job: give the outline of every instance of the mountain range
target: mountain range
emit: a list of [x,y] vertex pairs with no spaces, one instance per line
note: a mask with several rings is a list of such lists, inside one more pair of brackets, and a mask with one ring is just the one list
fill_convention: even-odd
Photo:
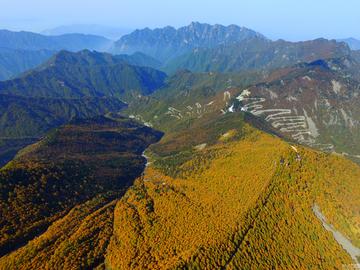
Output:
[[[8,48],[28,52],[47,51],[52,55],[13,78],[0,83],[0,269],[338,269],[360,262],[360,54],[344,42],[322,39],[301,42],[271,41],[261,34],[243,27],[193,23],[178,29],[171,27],[138,30],[124,36],[111,46],[110,53],[90,50],[91,42],[74,51],[70,48],[51,47],[53,43],[30,41],[27,48]],[[34,47],[44,43],[45,48]]]
[[[101,36],[92,34],[97,28],[88,26],[71,26],[52,31],[45,31],[46,35],[27,32],[13,32],[5,30],[0,30],[0,80],[9,79],[39,65],[61,50],[77,51],[85,49],[108,52],[115,54],[129,54],[142,53],[155,59],[151,62],[143,62],[142,65],[148,65],[171,73],[181,68],[185,68],[195,71],[236,71],[252,67],[287,65],[293,62],[293,59],[298,58],[294,53],[305,54],[304,50],[312,50],[319,45],[319,49],[313,53],[312,59],[322,58],[324,52],[319,52],[320,48],[335,46],[329,42],[327,46],[325,40],[316,40],[311,42],[299,43],[286,42],[281,40],[273,42],[261,34],[250,29],[233,25],[226,26],[205,24],[194,22],[189,25],[178,29],[171,27],[160,28],[152,30],[148,28],[137,30],[123,36],[115,42]],[[347,44],[354,50],[358,49],[356,39],[351,38],[338,40]],[[303,55],[307,61],[310,56]],[[93,31],[84,31],[90,27]],[[206,60],[214,58],[211,63]]]
[[123,57],[132,62],[147,60],[139,53],[133,58],[129,56],[121,56],[115,57],[108,54],[86,51],[75,53],[62,50],[44,64],[37,68],[28,72],[16,79],[0,82],[0,141],[4,146],[0,151],[0,164],[4,164],[20,149],[33,140],[42,136],[51,129],[66,123],[75,118],[87,118],[112,112],[116,112],[127,106],[125,101],[136,95],[147,95],[164,84],[166,75],[159,71],[145,67],[133,66],[124,61]]
[[176,29],[172,27],[168,27],[151,30],[147,28],[141,30],[137,30],[120,38],[114,45],[114,52],[119,53],[127,53],[142,52],[159,60],[165,62],[175,57],[189,52],[194,49],[199,47],[210,48],[225,44],[237,43],[249,38],[256,37],[264,39],[266,38],[264,36],[252,30],[234,25],[227,26],[203,24],[196,22],[190,23],[190,25]]
[[[270,74],[268,79],[264,82],[244,90],[237,98],[239,105],[238,109],[263,118],[279,131],[284,136],[290,137],[299,143],[318,148],[324,151],[334,151],[350,156],[356,156],[360,151],[357,141],[360,137],[358,104],[360,103],[359,96],[359,62],[352,61],[348,58],[320,60],[307,64],[301,64],[276,71]],[[356,70],[356,75],[352,74],[351,69]]]
[[75,34],[68,34],[57,36],[47,36],[29,32],[14,32],[6,30],[0,30],[0,80],[5,80],[16,76],[27,70],[31,69],[45,62],[58,51],[63,50],[77,51],[85,49],[88,49],[100,51],[107,51],[111,46],[112,42],[105,38],[93,35]]
[[302,42],[287,42],[282,40],[276,41],[271,41],[260,38],[246,39],[242,42],[229,45],[225,45],[209,49],[196,49],[187,55],[183,55],[169,62],[164,69],[171,73],[179,69],[188,69],[195,72],[205,72],[209,71],[228,72],[234,72],[246,70],[273,69],[292,65],[301,62],[309,62],[321,59],[334,58],[350,54],[350,50],[346,44],[324,39],[320,39]]
[[25,73],[22,77],[11,80],[0,82],[0,93],[37,97],[52,97],[79,98],[89,96],[103,97],[104,96],[113,96],[118,97],[128,95],[134,95],[136,89],[141,94],[149,94],[156,89],[161,87],[166,76],[164,73],[153,69],[145,67],[133,66],[122,60],[122,57],[115,57],[109,54],[106,54],[85,50],[77,53],[62,51],[57,54],[44,64],[35,69]]

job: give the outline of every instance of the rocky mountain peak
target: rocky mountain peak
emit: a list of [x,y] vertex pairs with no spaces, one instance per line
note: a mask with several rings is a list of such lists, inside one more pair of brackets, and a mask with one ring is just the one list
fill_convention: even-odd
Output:
[[152,29],[146,28],[141,30],[137,30],[130,34],[122,37],[120,40],[115,43],[115,52],[120,53],[133,53],[138,51],[149,55],[162,61],[167,61],[180,55],[188,53],[195,48],[212,48],[222,44],[229,44],[242,41],[254,37],[265,39],[263,35],[247,28],[234,25],[224,26],[219,24],[213,25],[197,22],[193,22],[188,25],[177,29],[168,26],[163,28]]

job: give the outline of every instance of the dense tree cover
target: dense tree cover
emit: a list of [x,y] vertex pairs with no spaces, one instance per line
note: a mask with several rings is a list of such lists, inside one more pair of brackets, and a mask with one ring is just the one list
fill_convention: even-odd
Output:
[[[305,148],[298,147],[299,154],[287,143],[275,137],[263,133],[246,124],[247,116],[241,113],[220,113],[220,109],[230,105],[232,101],[221,91],[200,86],[193,91],[184,90],[179,93],[189,98],[183,103],[180,98],[168,96],[172,104],[186,106],[189,102],[214,103],[214,109],[176,121],[170,117],[160,116],[155,127],[167,127],[167,135],[148,151],[152,164],[122,198],[124,190],[143,171],[145,159],[140,156],[146,146],[160,138],[161,134],[113,114],[89,120],[77,120],[51,133],[40,142],[21,151],[15,160],[1,171],[1,189],[5,191],[1,196],[3,249],[14,243],[25,244],[28,239],[34,239],[22,247],[0,259],[0,268],[38,268],[57,269],[64,265],[71,269],[97,268],[122,269],[263,269],[275,268],[284,269],[341,269],[342,264],[351,262],[350,257],[335,241],[312,212],[312,205],[318,204],[330,222],[357,245],[359,237],[359,167],[340,157],[322,154]],[[146,116],[147,121],[166,108],[164,103],[152,110],[153,98],[140,97],[138,107]],[[238,89],[228,88],[231,99]],[[197,79],[185,72],[191,81]]]
[[[124,243],[124,245],[114,245],[114,252],[110,252],[108,260],[111,266],[117,263],[129,263],[128,268],[135,267],[137,263],[140,268],[150,268],[159,264],[164,267],[174,265],[179,259],[190,256],[203,245],[214,244],[227,236],[227,232],[237,223],[237,217],[244,215],[247,208],[254,205],[258,196],[262,193],[270,180],[274,166],[273,160],[265,158],[272,153],[266,150],[266,143],[262,144],[264,149],[259,148],[255,149],[250,141],[246,141],[242,149],[235,150],[231,153],[226,153],[223,147],[213,149],[221,152],[211,164],[210,168],[202,172],[197,170],[191,171],[199,164],[198,160],[185,162],[183,169],[190,175],[185,179],[190,179],[195,176],[194,181],[172,179],[150,169],[145,175],[143,181],[143,186],[137,187],[128,192],[124,202],[119,202],[115,215],[115,230],[114,239],[115,243]],[[124,254],[122,249],[132,251],[139,256],[140,260],[122,255],[119,262],[115,259],[113,263],[111,255]],[[253,170],[246,170],[247,164],[254,164]],[[143,229],[135,233],[140,228],[137,223],[142,224]],[[207,155],[203,154],[201,159],[208,159]],[[264,150],[264,157],[260,154]],[[256,169],[258,175],[253,174]],[[132,243],[136,244],[132,250]]]
[[[248,125],[246,121],[264,130],[274,132],[264,121],[240,112],[234,112],[235,98],[248,84],[284,75],[284,70],[273,73],[249,72],[239,74],[193,73],[182,70],[165,81],[166,74],[150,68],[129,65],[126,61],[159,63],[142,55],[130,58],[85,51],[73,53],[63,51],[42,66],[25,74],[21,78],[0,83],[0,92],[18,96],[0,95],[0,129],[3,136],[28,136],[20,139],[29,140],[52,127],[65,123],[74,118],[101,114],[118,109],[124,105],[116,97],[129,102],[128,113],[131,117],[168,132],[161,142],[151,147],[147,153],[153,163],[142,175],[146,160],[142,153],[150,144],[159,140],[163,134],[112,113],[102,117],[74,120],[62,127],[51,132],[39,142],[20,151],[14,160],[0,170],[0,257],[0,269],[270,269],[341,269],[343,264],[351,263],[351,259],[311,211],[314,204],[319,205],[330,223],[356,244],[360,246],[360,190],[359,186],[360,170],[358,166],[340,157],[324,154],[300,147],[295,148],[275,137],[263,133]],[[227,53],[239,49],[237,44],[221,50],[206,50],[205,54],[224,55],[226,63],[246,67],[278,66],[301,59],[309,60],[313,57],[307,49],[315,46],[318,54],[326,58],[348,52],[348,47],[324,40],[293,45],[279,40],[282,50],[280,54],[268,53],[270,47],[276,49],[276,43],[261,40],[259,46],[242,48],[251,53],[228,61]],[[25,141],[13,142],[1,137],[0,157],[5,163]],[[251,57],[260,51],[270,57],[257,60]],[[160,87],[155,95],[147,96]],[[325,60],[316,63],[325,66]],[[275,83],[282,84],[278,78]]]
[[0,170],[0,219],[1,229],[0,248],[2,255],[18,247],[42,232],[54,221],[61,217],[74,206],[85,202],[101,194],[115,193],[108,197],[108,201],[121,194],[143,170],[146,160],[140,155],[148,145],[156,141],[161,137],[161,133],[123,118],[112,119],[104,117],[98,117],[87,120],[77,120],[72,123],[52,132],[41,141],[22,150],[15,159]]
[[[231,130],[236,134],[228,139],[233,140],[241,138],[247,133],[247,128],[244,124],[244,120],[242,115],[238,114],[236,116],[228,114],[216,118],[216,120],[212,119],[213,115],[211,114],[208,116],[201,119],[201,121],[195,121],[185,130],[170,132],[165,136],[160,144],[155,144],[151,146],[152,154],[161,157],[160,159],[155,159],[155,166],[161,166],[164,170],[167,166],[170,174],[172,170],[176,170],[179,168],[174,164],[180,164],[199,152],[199,147],[203,144],[207,146],[217,143],[222,136]],[[170,162],[169,166],[166,165]]]
[[4,139],[0,139],[0,167],[4,166],[4,165],[14,157],[19,150],[30,144],[34,143],[37,139],[38,138],[25,138],[21,139],[3,138]]
[[41,64],[47,60],[55,53],[54,51],[46,50],[45,49],[33,51],[18,49],[13,49],[1,47],[0,50],[0,80],[5,80],[9,79]]
[[[12,207],[20,218],[8,217],[22,224],[18,231],[24,235],[32,228],[25,223],[30,219],[25,212],[29,212],[33,222],[37,212],[55,211],[36,224],[44,224],[41,235],[22,247],[0,259],[0,269],[28,269],[34,268],[57,269],[64,267],[71,269],[105,268],[114,269],[267,269],[271,268],[288,269],[341,269],[343,264],[351,263],[351,259],[311,211],[314,203],[319,204],[329,222],[357,244],[359,229],[358,216],[360,167],[341,157],[325,154],[297,146],[298,153],[287,143],[244,124],[237,126],[228,118],[221,118],[227,123],[220,127],[214,123],[207,130],[207,138],[218,138],[203,148],[193,148],[194,141],[175,140],[174,134],[169,134],[148,153],[154,162],[126,193],[121,199],[124,190],[111,180],[123,173],[128,174],[134,171],[137,157],[144,149],[138,145],[150,143],[161,135],[124,119],[97,118],[92,120],[78,120],[48,135],[43,141],[21,151],[15,160],[2,170],[2,175],[10,173],[17,166],[23,167],[23,173],[33,173],[28,177],[19,177],[14,188],[16,199],[1,202],[7,207]],[[60,208],[41,194],[42,183],[47,183],[58,195],[52,195],[52,199],[69,207]],[[167,157],[187,151],[186,158],[170,161]],[[44,200],[44,208],[32,206],[32,199]],[[167,147],[169,136],[180,150]],[[40,167],[54,160],[59,161],[54,167]],[[72,176],[66,177],[63,162],[70,166],[69,172]],[[75,179],[69,191],[66,183],[67,179]],[[70,167],[76,165],[75,161],[83,162],[79,168]],[[29,170],[24,170],[25,159]],[[25,191],[27,196],[21,199]],[[106,186],[109,179],[111,184]]]
[[55,55],[46,63],[42,66],[28,72],[16,79],[0,82],[0,93],[36,97],[69,98],[94,97],[112,96],[123,97],[140,93],[145,95],[151,93],[163,85],[167,74],[151,68],[135,66],[130,65],[122,59],[106,54],[86,50],[75,53],[62,51]]
[[68,122],[73,119],[78,118],[88,118],[105,114],[109,112],[116,112],[127,106],[118,99],[110,98],[87,98],[79,99],[47,98],[32,98],[17,96],[0,94],[0,138],[5,137],[9,139],[17,139],[27,137],[39,137],[43,135],[52,128],[57,127]]
[[316,201],[321,208],[328,221],[332,224],[351,240],[358,247],[360,247],[360,211],[359,207],[360,203],[360,198],[359,181],[360,177],[359,168],[356,164],[350,162],[340,157],[334,156],[330,159],[323,155],[313,156],[309,158],[308,166],[313,166],[313,170],[315,171],[314,182],[314,192],[316,197]]
[[[360,170],[358,166],[341,158],[316,152],[299,147],[299,155],[287,144],[276,138],[256,132],[248,131],[241,141],[220,142],[203,150],[180,164],[173,165],[176,177],[170,177],[163,173],[169,171],[168,167],[148,168],[145,173],[116,205],[114,221],[114,231],[106,256],[106,266],[110,269],[267,269],[275,268],[284,269],[341,269],[343,264],[351,262],[351,258],[333,238],[332,234],[325,230],[312,211],[312,207],[315,202],[321,205],[332,224],[356,243],[359,226],[357,219],[359,208],[358,199]],[[348,187],[339,190],[339,182]],[[355,199],[355,203],[350,203],[351,198]],[[342,199],[347,196],[351,197],[347,200]],[[345,231],[345,223],[349,227]]]
[[[0,82],[0,141],[4,137],[18,140],[27,137],[41,137],[50,129],[62,125],[75,118],[87,118],[105,114],[109,112],[118,112],[126,106],[119,98],[124,101],[129,100],[140,95],[147,95],[163,86],[166,74],[149,67],[142,67],[137,65],[148,62],[156,65],[152,59],[139,53],[132,56],[113,56],[109,54],[88,51],[84,50],[77,53],[62,51],[53,56],[49,61],[35,69],[29,71],[14,79]],[[8,158],[16,150],[10,146],[0,154]],[[7,59],[2,59],[0,50],[0,65]]]
[[36,238],[15,252],[0,259],[0,269],[89,269],[97,266],[102,263],[104,254],[110,238],[112,234],[112,227],[113,213],[116,201],[106,203],[117,194],[109,194],[107,195],[99,196],[75,207],[67,214],[52,224],[40,237]]

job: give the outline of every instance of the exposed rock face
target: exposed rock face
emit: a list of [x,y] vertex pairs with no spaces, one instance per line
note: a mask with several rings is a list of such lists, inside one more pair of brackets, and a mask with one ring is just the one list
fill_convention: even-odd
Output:
[[243,111],[247,111],[254,115],[262,117],[281,133],[301,143],[327,151],[348,152],[355,154],[360,151],[359,147],[356,147],[356,140],[360,135],[360,115],[359,110],[360,98],[359,83],[355,75],[351,75],[351,70],[339,64],[347,61],[341,60],[317,61],[310,64],[300,65],[290,68],[283,69],[281,72],[277,71],[269,76],[269,80],[265,83],[259,84],[243,91],[238,97]]

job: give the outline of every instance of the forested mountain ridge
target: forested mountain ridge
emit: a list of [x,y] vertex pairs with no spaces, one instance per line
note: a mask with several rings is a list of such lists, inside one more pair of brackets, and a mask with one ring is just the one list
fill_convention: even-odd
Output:
[[109,96],[124,97],[127,95],[131,95],[137,92],[145,95],[150,93],[162,86],[166,77],[165,73],[146,67],[142,67],[129,65],[123,59],[106,54],[86,50],[76,53],[62,51],[51,58],[48,62],[37,68],[24,74],[22,77],[0,83],[0,93],[26,96],[37,97],[76,98],[91,96],[98,96],[96,97]]
[[[132,121],[120,117],[114,118],[97,117],[89,120],[76,120],[50,133],[39,142],[26,148],[19,153],[16,158],[0,171],[1,185],[1,238],[0,242],[2,255],[17,248],[36,236],[44,232],[50,224],[62,218],[72,208],[86,209],[87,205],[92,205],[91,211],[95,211],[115,199],[120,198],[124,191],[143,170],[146,160],[140,155],[148,145],[157,141],[162,135],[161,133],[140,125]],[[11,267],[24,267],[21,260]],[[70,221],[81,225],[82,219]],[[100,242],[107,241],[99,238]],[[84,242],[85,246],[91,244]]]
[[311,62],[320,59],[336,58],[352,54],[350,48],[344,43],[340,43],[333,40],[319,39],[301,42],[288,42],[283,40],[273,41],[255,37],[256,38],[250,38],[238,43],[222,45],[214,48],[198,48],[187,54],[182,55],[172,60],[165,65],[163,69],[170,73],[180,69],[187,69],[196,72],[207,72],[211,71],[224,72],[237,72],[247,70],[266,70],[279,68],[296,64],[302,62]]
[[301,63],[288,67],[266,72],[222,73],[215,73],[211,72],[198,74],[187,71],[180,72],[168,78],[168,86],[158,91],[149,97],[140,97],[130,104],[126,111],[130,116],[164,130],[172,130],[180,122],[187,125],[197,118],[203,118],[207,115],[232,113],[236,111],[244,111],[250,116],[249,120],[258,127],[291,141],[326,151],[335,151],[359,162],[360,146],[358,142],[359,134],[359,84],[359,62],[351,56],[321,60],[308,63]]
[[5,30],[0,30],[0,80],[5,80],[10,79],[18,75],[43,63],[60,50],[64,50],[77,51],[87,49],[101,51],[107,51],[111,46],[112,42],[109,40],[99,36],[78,34],[70,34],[58,36],[47,36],[30,32],[16,32]]
[[[124,51],[134,55],[114,55],[87,50],[76,52],[61,50],[44,63],[11,80],[0,82],[0,269],[269,269],[341,269],[353,263],[360,263],[360,53],[352,50],[344,43],[323,39],[302,42],[272,41],[251,30],[238,27],[193,23],[187,27],[138,30],[118,41]],[[157,70],[166,68],[169,75]]]
[[[99,266],[103,269],[134,269],[223,268],[244,268],[254,264],[261,270],[275,265],[281,268],[302,268],[309,265],[318,269],[332,269],[352,262],[351,258],[325,229],[311,210],[315,202],[332,225],[358,245],[357,217],[352,214],[358,210],[360,170],[358,166],[343,158],[292,145],[257,130],[245,123],[246,114],[242,111],[233,113],[205,115],[184,126],[181,122],[158,143],[151,146],[147,152],[151,163],[145,172],[126,193],[111,193],[77,206],[52,225],[46,231],[23,247],[1,258],[0,268],[39,267],[46,265],[50,268],[67,267],[82,268]],[[109,118],[75,122],[49,135],[41,142],[22,151],[15,160],[3,169],[2,173],[8,173],[29,160],[35,165],[49,159],[61,165],[65,160],[72,172],[79,174],[74,179],[83,179],[79,171],[86,172],[82,164],[95,164],[95,179],[103,179],[97,185],[102,185],[109,175],[106,170],[115,170],[119,165],[114,166],[114,152],[126,146],[140,154],[143,148],[138,148],[139,142],[127,143],[122,139],[127,133],[117,129],[117,121],[122,122],[121,127],[131,132],[136,124],[110,114]],[[81,163],[80,167],[71,167],[68,158]],[[86,178],[87,192],[91,191],[92,178]],[[135,162],[137,158],[125,158],[127,169],[129,160]],[[141,131],[139,135],[144,139],[149,138]],[[61,173],[57,173],[59,179],[65,179]],[[57,171],[51,167],[47,173]],[[292,242],[287,241],[291,236]]]
[[16,49],[0,48],[0,81],[3,80],[10,79],[15,76],[35,67],[43,63],[49,59],[56,51],[45,50],[29,51],[20,49]]
[[[1,164],[8,161],[15,152],[33,140],[42,136],[52,128],[62,125],[75,118],[87,118],[112,112],[116,113],[126,106],[124,101],[138,95],[147,95],[162,86],[166,77],[164,73],[151,68],[143,67],[137,65],[146,62],[156,62],[140,53],[133,56],[115,56],[86,50],[76,53],[62,51],[58,53],[45,63],[15,79],[6,81],[0,83],[0,139],[1,143],[0,154]],[[129,65],[128,60],[136,65]]]
[[[335,156],[329,156],[298,147],[293,147],[267,135],[260,134],[240,125],[225,132],[215,132],[217,124],[213,122],[209,131],[218,135],[218,142],[212,145],[203,145],[204,141],[198,141],[200,147],[191,148],[192,154],[188,150],[175,154],[173,150],[161,147],[161,143],[151,147],[152,162],[155,162],[116,205],[114,221],[114,232],[105,257],[106,268],[139,269],[241,269],[254,267],[258,269],[267,269],[274,267],[285,269],[300,269],[309,267],[317,269],[336,269],[352,262],[351,258],[324,228],[312,211],[314,201],[318,203],[331,224],[358,245],[357,217],[353,216],[352,211],[359,211],[359,207],[345,199],[345,196],[359,199],[359,189],[354,190],[358,182],[360,170],[358,166]],[[178,143],[176,149],[183,148],[183,142],[179,136],[172,141],[172,145]],[[190,133],[188,137],[197,136],[199,129],[184,131]],[[340,167],[347,171],[346,175],[339,174]],[[337,192],[340,182],[343,186],[342,193]],[[231,119],[240,116],[230,115]]]
[[0,95],[0,127],[1,125],[0,137],[16,138],[23,137],[39,137],[52,128],[59,126],[66,123],[75,118],[89,118],[99,115],[103,115],[110,112],[117,112],[127,106],[118,99],[110,98],[101,98],[91,97],[80,99],[48,98],[37,98],[9,95]]
[[117,98],[95,97],[90,97],[74,99],[60,98],[44,98],[28,97],[12,95],[6,95],[0,94],[0,166],[11,160],[18,150],[34,142],[40,138],[51,129],[66,123],[71,120],[77,118],[87,118],[106,114],[112,112],[117,112],[127,106]]

